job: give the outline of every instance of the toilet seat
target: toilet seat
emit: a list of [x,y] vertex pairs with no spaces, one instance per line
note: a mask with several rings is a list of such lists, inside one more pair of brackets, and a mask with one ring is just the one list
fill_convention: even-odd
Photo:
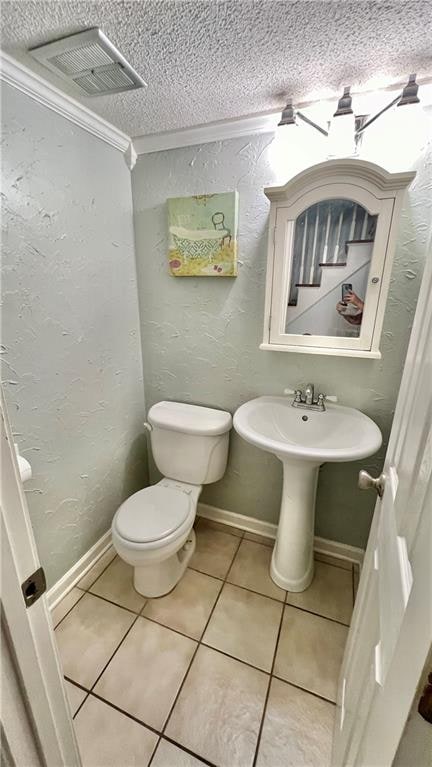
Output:
[[115,516],[115,529],[120,537],[131,544],[150,544],[170,537],[183,526],[191,511],[191,500],[190,495],[186,490],[167,484],[159,484],[139,491],[127,499],[120,507]]

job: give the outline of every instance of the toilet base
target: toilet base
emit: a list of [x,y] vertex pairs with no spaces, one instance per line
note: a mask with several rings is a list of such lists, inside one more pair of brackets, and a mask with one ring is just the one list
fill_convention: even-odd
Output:
[[178,551],[162,561],[157,562],[153,562],[146,566],[134,567],[134,587],[137,592],[143,596],[150,598],[155,598],[163,596],[172,591],[180,580],[195,550],[196,542],[195,532],[192,528],[184,544]]

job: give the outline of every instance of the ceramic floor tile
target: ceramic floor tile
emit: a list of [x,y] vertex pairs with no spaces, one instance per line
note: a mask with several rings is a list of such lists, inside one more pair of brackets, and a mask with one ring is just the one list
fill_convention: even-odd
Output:
[[152,762],[152,767],[205,767],[204,763],[187,752],[177,747],[168,741],[162,739],[159,744]]
[[68,593],[56,606],[51,612],[53,625],[55,628],[58,624],[75,604],[84,596],[84,592],[80,589],[74,586]]
[[330,767],[332,732],[335,706],[276,679],[272,679],[271,686],[258,754],[257,767]]
[[352,587],[352,572],[320,562],[316,562],[314,579],[308,589],[299,593],[288,592],[287,599],[288,603],[336,620],[349,624],[353,608]]
[[77,585],[84,590],[88,590],[91,586],[101,574],[111,561],[115,558],[116,554],[114,549],[111,545],[108,550],[102,555],[88,572],[82,578]]
[[93,696],[89,696],[74,720],[75,728],[83,767],[147,767],[158,740],[158,736],[143,726]]
[[346,627],[338,623],[286,605],[275,663],[274,674],[283,679],[320,695],[332,701],[336,700],[338,678],[348,631]]
[[228,571],[239,543],[239,539],[232,535],[203,526],[202,528],[198,525],[196,529],[196,549],[190,562],[190,567],[210,575],[220,578],[224,578]]
[[65,617],[56,630],[56,636],[65,676],[88,688],[92,686],[136,617],[131,613],[94,596],[86,593],[69,614]]
[[284,601],[286,592],[274,584],[270,576],[270,564],[272,553],[272,549],[266,546],[246,540],[242,540],[239,550],[227,578],[230,583],[247,588],[262,594],[279,600]]
[[84,690],[71,683],[64,679],[64,683],[72,715],[73,716],[83,701],[87,694]]
[[140,617],[131,630],[102,676],[95,688],[97,694],[154,728],[159,730],[163,726],[196,648],[194,641],[157,624]]
[[275,539],[255,533],[245,532],[244,539],[247,540],[265,545],[273,548],[275,543]]
[[236,537],[242,538],[244,533],[243,531],[236,527],[200,517],[197,521],[196,528],[202,530],[206,529],[211,529],[230,534]]
[[179,583],[171,593],[158,599],[149,599],[143,612],[145,616],[196,639],[200,638],[204,629],[222,585],[221,581],[193,570],[187,570]]
[[201,645],[195,657],[166,729],[167,736],[189,749],[199,756],[208,760],[221,767],[251,767],[253,760],[268,684],[268,676],[262,672],[245,665],[240,662]]
[[266,671],[270,672],[274,654],[283,605],[276,601],[230,584],[225,584],[222,592],[203,638],[203,642]]
[[318,561],[333,565],[333,566],[348,570],[352,570],[352,561],[347,560],[318,552],[317,551],[314,555],[315,560]]
[[117,556],[90,588],[90,592],[105,598],[119,605],[135,612],[140,612],[146,600],[146,599],[135,590],[133,584],[133,568]]

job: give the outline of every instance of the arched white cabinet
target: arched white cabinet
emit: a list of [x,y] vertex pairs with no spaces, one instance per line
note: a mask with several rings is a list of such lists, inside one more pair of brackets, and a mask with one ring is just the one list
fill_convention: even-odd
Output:
[[265,309],[264,338],[260,348],[265,350],[380,358],[379,346],[392,266],[397,230],[404,191],[415,177],[414,172],[390,173],[372,163],[350,159],[327,161],[303,171],[284,186],[266,188],[265,193],[271,203]]

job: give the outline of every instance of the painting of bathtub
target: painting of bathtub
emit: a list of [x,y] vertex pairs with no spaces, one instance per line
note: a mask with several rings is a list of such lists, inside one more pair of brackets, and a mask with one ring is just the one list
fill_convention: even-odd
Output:
[[238,215],[238,195],[236,191],[216,194],[199,195],[188,197],[174,198],[168,199],[169,236],[169,271],[174,276],[198,276],[233,277],[237,276],[237,237]]

